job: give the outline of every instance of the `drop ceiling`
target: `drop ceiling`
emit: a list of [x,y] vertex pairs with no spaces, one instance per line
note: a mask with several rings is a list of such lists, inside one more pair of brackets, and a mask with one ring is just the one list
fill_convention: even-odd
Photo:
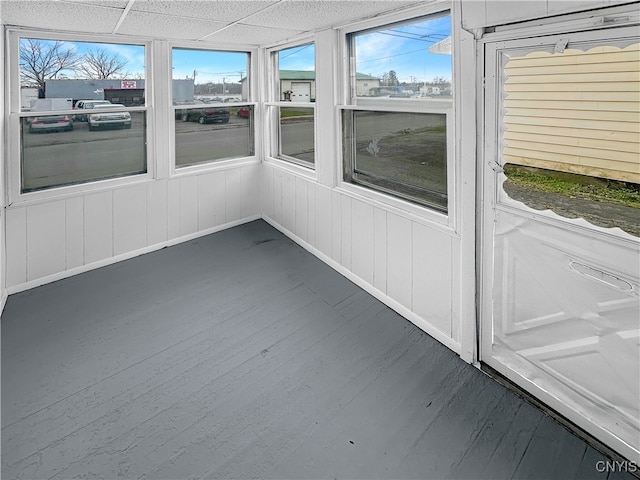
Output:
[[0,17],[4,24],[41,29],[101,34],[117,34],[190,41],[197,40],[208,43],[263,46],[282,42],[329,27],[342,25],[422,3],[416,0],[0,0]]

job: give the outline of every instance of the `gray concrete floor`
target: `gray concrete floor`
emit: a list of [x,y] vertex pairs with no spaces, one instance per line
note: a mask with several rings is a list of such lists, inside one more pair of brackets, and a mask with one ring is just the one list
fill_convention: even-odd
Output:
[[551,419],[473,367],[262,221],[247,224],[8,297],[2,320],[2,479],[122,478],[141,479],[250,478],[475,479],[524,478],[541,479],[632,478],[627,475],[598,471],[606,458]]

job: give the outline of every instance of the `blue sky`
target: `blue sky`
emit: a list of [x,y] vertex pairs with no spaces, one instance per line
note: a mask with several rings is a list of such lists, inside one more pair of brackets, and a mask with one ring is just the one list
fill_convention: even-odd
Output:
[[432,81],[434,77],[443,77],[451,81],[452,64],[452,55],[430,53],[428,48],[432,45],[447,38],[451,35],[451,24],[449,15],[415,23],[403,24],[387,29],[361,33],[356,36],[356,70],[360,73],[368,74],[378,77],[391,70],[395,71],[400,82],[427,82]]
[[[356,70],[360,73],[368,74],[381,78],[386,71],[394,70],[400,82],[430,82],[437,76],[451,80],[451,55],[429,53],[428,47],[450,36],[451,32],[449,15],[418,22],[398,25],[384,30],[374,30],[357,34],[355,38],[356,52]],[[173,79],[193,78],[195,70],[196,83],[206,83],[239,82],[247,73],[247,54],[240,52],[223,52],[189,49],[174,49],[172,55]],[[144,74],[144,46],[102,43],[76,42],[65,42],[65,47],[74,49],[77,54],[81,55],[92,50],[103,49],[128,61],[125,68],[129,78],[142,78]],[[313,44],[307,44],[280,51],[279,58],[280,69],[295,70],[314,70],[315,48]],[[72,72],[61,72],[69,78],[79,78]]]

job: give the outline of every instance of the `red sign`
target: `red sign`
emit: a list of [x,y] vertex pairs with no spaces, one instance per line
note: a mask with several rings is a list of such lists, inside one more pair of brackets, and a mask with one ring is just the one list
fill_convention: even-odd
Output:
[[136,85],[136,81],[134,80],[122,80],[121,83],[121,89],[133,89],[137,88]]

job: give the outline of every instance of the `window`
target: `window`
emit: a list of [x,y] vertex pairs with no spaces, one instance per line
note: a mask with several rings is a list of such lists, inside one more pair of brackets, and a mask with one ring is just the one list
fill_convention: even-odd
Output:
[[213,162],[219,160],[251,156],[254,152],[253,117],[254,107],[249,102],[249,65],[250,55],[246,52],[216,51],[172,48],[172,91],[175,126],[175,164],[177,168]]
[[274,74],[273,97],[274,102],[270,103],[270,108],[274,124],[278,127],[274,130],[272,156],[308,167],[313,167],[315,162],[315,106],[316,94],[315,71],[315,47],[313,43],[306,44],[275,51],[271,53]]
[[65,186],[147,173],[146,123],[145,47],[141,45],[90,42],[73,40],[15,36],[19,60],[19,95],[14,95],[11,105],[19,120],[19,139],[20,167],[15,176],[21,194]]
[[[621,41],[609,41],[597,46],[592,43],[571,42],[571,47],[561,52],[541,48],[506,52],[502,78],[503,126],[501,159],[506,177],[503,188],[509,197],[537,210],[550,210],[565,218],[582,218],[594,225],[607,228],[617,227],[636,237],[640,236],[640,152],[638,103],[640,60],[640,45],[635,37]],[[611,72],[606,78],[598,73]]]
[[343,181],[414,203],[445,214],[449,211],[450,162],[452,158],[450,136],[450,126],[453,109],[452,82],[451,19],[449,13],[441,13],[425,18],[347,34],[350,64],[347,104],[342,107]]

